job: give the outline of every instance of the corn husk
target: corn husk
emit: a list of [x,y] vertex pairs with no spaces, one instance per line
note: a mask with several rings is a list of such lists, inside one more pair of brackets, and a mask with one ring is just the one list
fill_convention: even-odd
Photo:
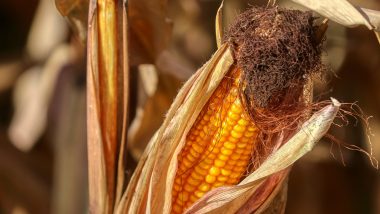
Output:
[[223,20],[222,22],[223,16],[223,7],[224,1],[222,1],[222,2],[219,8],[218,8],[215,20],[215,33],[217,46],[218,48],[220,47],[222,43],[223,33]]

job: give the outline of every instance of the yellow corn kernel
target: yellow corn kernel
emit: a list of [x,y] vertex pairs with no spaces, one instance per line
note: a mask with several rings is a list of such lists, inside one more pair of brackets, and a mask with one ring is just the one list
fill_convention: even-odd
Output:
[[229,158],[229,157],[223,154],[219,154],[218,157],[219,160],[224,161],[228,160]]
[[241,174],[240,172],[233,172],[232,174],[231,172],[230,178],[239,178]]
[[184,190],[188,192],[193,192],[195,189],[196,188],[188,183],[186,185],[185,183]]
[[247,126],[249,124],[249,120],[247,120],[243,118],[239,120],[238,123],[240,126]]
[[176,213],[181,213],[182,211],[182,207],[180,205],[176,204],[174,204],[173,207],[173,211]]
[[216,167],[220,167],[221,168],[225,166],[226,164],[227,163],[223,160],[216,159],[214,164]]
[[226,148],[222,148],[220,152],[224,155],[228,156],[232,154],[233,152],[233,150],[230,150]]
[[219,176],[218,178],[217,176],[217,180],[221,182],[224,182],[228,180],[228,177],[223,176]]
[[205,192],[209,191],[210,189],[210,184],[206,183],[202,183],[199,187],[199,190]]
[[201,182],[200,180],[194,179],[188,179],[187,181],[190,185],[195,186],[199,185]]
[[235,131],[236,130],[232,130],[231,132],[231,136],[235,138],[241,138],[243,135],[243,133]]
[[215,189],[216,188],[219,187],[224,186],[228,183],[225,182],[218,182],[214,184]]
[[233,69],[222,81],[202,110],[189,132],[187,136],[185,145],[178,156],[178,167],[175,180],[172,191],[172,213],[182,213],[197,200],[210,190],[218,187],[237,184],[246,171],[251,159],[251,152],[254,147],[258,130],[246,112],[239,97],[238,82],[240,73],[240,69]]
[[236,144],[232,143],[228,141],[224,143],[224,147],[228,149],[232,150],[236,148]]
[[220,168],[214,166],[210,168],[209,173],[210,175],[217,176],[220,174]]
[[231,174],[231,170],[225,169],[221,169],[221,174],[225,176],[229,176]]
[[241,155],[242,154],[235,153],[233,155],[232,153],[230,159],[233,160],[239,160]]
[[201,198],[203,196],[205,192],[201,191],[195,191],[195,193],[194,193],[196,197]]
[[203,180],[204,177],[198,173],[197,173],[194,171],[191,175],[192,178],[198,180]]
[[216,176],[210,175],[210,174],[206,176],[205,180],[206,182],[211,184],[215,182],[216,180]]

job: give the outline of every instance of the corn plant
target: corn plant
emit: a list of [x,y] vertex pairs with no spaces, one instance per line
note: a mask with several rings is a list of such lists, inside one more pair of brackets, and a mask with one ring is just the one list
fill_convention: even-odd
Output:
[[[129,73],[130,59],[134,59],[130,46],[139,44],[154,56],[160,47],[148,40],[134,41],[127,37],[133,35],[148,36],[142,32],[161,32],[155,28],[139,31],[133,23],[128,7],[139,5],[138,1],[95,0],[89,2],[88,12],[87,49],[87,122],[90,193],[90,211],[94,213],[262,213],[267,212],[284,213],[286,201],[286,183],[292,164],[312,149],[317,142],[326,134],[341,106],[337,99],[313,104],[312,97],[312,76],[325,71],[321,59],[321,50],[328,19],[349,27],[365,25],[378,36],[379,22],[379,12],[357,7],[344,0],[292,0],[326,18],[319,23],[311,13],[280,8],[271,0],[266,7],[254,7],[239,15],[223,36],[221,4],[216,17],[216,37],[218,48],[208,62],[201,67],[182,87],[167,113],[161,126],[150,140],[130,180],[124,179],[129,85]],[[164,5],[167,1],[152,1],[151,4]],[[148,3],[143,0],[140,6]]]

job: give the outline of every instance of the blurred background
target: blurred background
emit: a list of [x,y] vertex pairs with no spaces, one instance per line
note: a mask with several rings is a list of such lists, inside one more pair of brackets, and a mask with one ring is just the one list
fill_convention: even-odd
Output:
[[[86,0],[57,1],[60,12],[74,11],[64,18],[60,15],[53,0],[14,0],[0,2],[0,213],[22,214],[27,213],[87,213],[87,198],[86,103],[85,46],[82,21],[87,18]],[[132,173],[136,163],[151,136],[161,123],[164,115],[180,87],[193,72],[207,61],[216,48],[214,32],[215,15],[221,0],[167,0],[164,7],[146,8],[148,12],[142,15],[135,7],[130,7],[131,23],[131,70],[130,123],[128,134],[128,176]],[[314,150],[295,164],[289,178],[287,214],[309,214],[332,213],[373,214],[380,213],[380,173],[372,166],[369,158],[364,153],[340,148],[330,138],[324,138]],[[374,34],[364,27],[348,29],[330,22],[325,45],[324,60],[331,70],[325,77],[325,81],[318,81],[315,86],[315,94],[318,101],[334,97],[345,103],[357,102],[365,114],[370,116],[370,133],[362,122],[349,117],[350,124],[339,128],[340,121],[331,129],[330,134],[343,143],[356,145],[380,159],[380,46]],[[157,41],[163,41],[152,55],[138,43],[140,34],[136,33],[139,26],[138,19],[147,15],[151,20],[170,19],[170,28],[162,34],[153,35]],[[226,27],[242,11],[250,5],[266,5],[266,1],[225,0],[223,21]],[[354,4],[380,11],[380,2],[376,0],[349,0]],[[288,7],[299,8],[285,0],[279,0],[279,4]],[[136,5],[145,3],[138,0],[131,1]],[[155,27],[160,28],[160,22],[153,23]]]

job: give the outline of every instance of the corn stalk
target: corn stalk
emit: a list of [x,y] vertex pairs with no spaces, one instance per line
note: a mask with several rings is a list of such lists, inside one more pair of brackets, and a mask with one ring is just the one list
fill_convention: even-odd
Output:
[[87,106],[87,114],[89,177],[90,212],[95,213],[113,213],[115,203],[118,203],[124,180],[123,164],[124,150],[126,135],[128,80],[127,34],[127,29],[126,8],[123,1],[109,0],[90,1],[88,22],[87,57]]

